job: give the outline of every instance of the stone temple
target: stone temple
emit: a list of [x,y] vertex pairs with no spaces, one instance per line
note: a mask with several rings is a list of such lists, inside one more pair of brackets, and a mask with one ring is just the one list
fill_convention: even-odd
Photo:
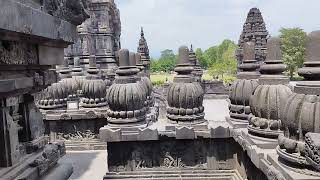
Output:
[[[268,37],[260,11],[256,8],[251,9],[239,44],[240,59],[238,67],[237,81],[232,84],[228,98],[219,99],[208,96],[210,88],[202,79],[203,72],[192,47],[180,46],[174,80],[161,89],[153,87],[150,77],[150,61],[149,48],[143,29],[137,37],[137,52],[131,52],[127,49],[121,48],[120,39],[121,30],[119,10],[113,0],[45,0],[41,1],[27,0],[2,0],[0,4],[7,11],[0,11],[0,143],[0,180],[13,180],[120,179],[166,179],[273,180],[307,180],[320,179],[319,140],[320,50],[320,31],[309,32],[306,47],[306,55],[304,65],[298,72],[304,79],[293,86],[284,73],[286,67],[282,60],[280,37]],[[102,159],[97,158],[96,154],[100,149],[105,154]],[[79,176],[81,169],[90,175],[85,178]],[[98,162],[98,167],[89,167],[93,160]],[[81,155],[84,160],[80,161],[75,154]],[[99,175],[96,171],[103,169],[103,174]]]
[[241,64],[243,60],[244,56],[243,55],[243,48],[245,43],[248,42],[253,42],[255,47],[254,52],[255,50],[255,60],[256,60],[261,63],[262,62],[266,59],[266,47],[267,41],[269,34],[266,28],[266,24],[265,23],[262,15],[259,9],[257,8],[251,8],[249,12],[246,19],[245,23],[244,23],[242,32],[239,39],[238,44],[239,47],[236,55],[237,55],[238,64]]

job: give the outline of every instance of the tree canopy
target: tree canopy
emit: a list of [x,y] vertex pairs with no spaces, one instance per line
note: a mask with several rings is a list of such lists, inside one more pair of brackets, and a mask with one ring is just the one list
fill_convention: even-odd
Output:
[[174,70],[176,63],[177,57],[172,50],[167,49],[163,51],[162,50],[160,58],[158,60],[152,59],[151,62],[151,71],[154,72],[170,72]]
[[298,28],[282,28],[280,31],[282,58],[287,67],[291,79],[293,78],[294,74],[297,70],[299,68],[303,66],[303,64],[305,57],[306,43],[307,35],[302,29]]
[[[211,76],[218,77],[223,80],[224,75],[232,75],[236,74],[237,68],[237,62],[235,57],[235,53],[237,46],[233,41],[226,39],[219,45],[210,47],[204,51],[200,48],[197,48],[195,52],[196,56],[199,61],[200,65],[203,69],[208,69]],[[177,60],[177,57],[172,50],[167,49],[162,51],[159,60],[153,59],[151,62],[151,72],[169,72],[173,71]]]

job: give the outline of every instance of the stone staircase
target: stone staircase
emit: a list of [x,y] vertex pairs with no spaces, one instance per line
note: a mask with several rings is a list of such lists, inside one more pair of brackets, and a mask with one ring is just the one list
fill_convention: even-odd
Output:
[[160,169],[158,170],[144,170],[125,172],[111,172],[107,173],[104,177],[104,180],[109,180],[107,179],[116,180],[134,179],[145,180],[151,180],[149,179],[156,180],[244,180],[241,176],[237,170],[214,170],[192,169],[188,169],[180,170],[182,169],[172,170],[168,170]]
[[98,139],[93,139],[95,140],[85,141],[65,141],[65,144],[67,151],[78,151],[95,150],[106,150],[107,148],[107,144],[104,142],[99,141]]

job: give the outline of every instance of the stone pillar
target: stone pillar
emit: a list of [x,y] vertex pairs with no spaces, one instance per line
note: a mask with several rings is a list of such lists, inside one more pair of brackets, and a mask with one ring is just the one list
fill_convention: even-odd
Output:
[[274,37],[276,38],[270,38],[267,43],[267,59],[260,69],[262,75],[259,79],[259,85],[254,92],[250,100],[250,106],[253,117],[251,117],[250,122],[248,126],[248,130],[252,135],[267,138],[273,138],[275,142],[275,147],[277,143],[276,140],[281,133],[282,135],[281,126],[281,114],[283,111],[288,98],[292,93],[291,89],[288,86],[289,82],[289,78],[282,74],[286,67],[282,62],[281,58],[282,58],[281,54],[280,45],[281,41],[280,38]]
[[254,45],[251,41],[244,44],[243,49],[243,56],[244,58],[242,64],[239,65],[239,69],[241,70],[237,75],[239,79],[231,87],[231,92],[229,96],[231,103],[229,107],[230,113],[230,118],[228,117],[227,119],[234,128],[246,128],[251,115],[251,110],[249,105],[249,101],[252,94],[258,85],[258,81],[257,79],[261,74],[256,71],[259,67],[259,65],[255,59],[254,50]]
[[173,84],[169,87],[167,99],[168,103],[167,114],[168,119],[174,122],[182,124],[195,124],[205,122],[204,117],[204,113],[203,100],[204,92],[199,82],[194,82],[194,78],[192,74],[191,74],[194,69],[192,65],[189,60],[189,51],[187,46],[183,46],[179,48],[179,56],[178,63],[175,69],[175,71],[179,74],[175,76]]
[[[294,89],[294,93],[288,98],[283,110],[283,116],[282,121],[284,128],[284,136],[279,136],[279,145],[277,149],[278,154],[282,160],[289,164],[291,169],[297,169],[294,167],[305,167],[302,171],[298,169],[299,173],[318,176],[320,175],[314,171],[320,171],[319,152],[319,144],[320,122],[319,116],[320,112],[319,104],[320,105],[320,60],[320,31],[313,31],[308,36],[306,48],[306,59],[303,68],[299,69],[299,74],[305,78],[305,80],[298,83]],[[317,178],[315,176],[311,179]]]

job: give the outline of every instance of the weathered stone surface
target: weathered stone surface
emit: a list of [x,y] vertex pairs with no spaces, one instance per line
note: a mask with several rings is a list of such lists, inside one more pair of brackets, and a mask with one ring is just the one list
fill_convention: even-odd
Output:
[[39,55],[39,64],[42,65],[52,65],[63,64],[64,54],[64,53],[63,49],[59,48],[52,47],[46,46],[40,46],[38,47]]
[[49,14],[72,23],[72,24],[77,25],[79,25],[83,23],[88,17],[89,19],[89,14],[86,12],[85,7],[87,7],[87,0],[43,0],[41,6],[42,4],[42,9]]
[[[62,47],[76,40],[76,28],[71,24],[63,20],[54,17],[42,11],[27,6],[21,3],[16,2],[12,0],[6,0],[0,2],[0,6],[4,10],[0,12],[0,17],[6,17],[6,20],[0,21],[0,30],[6,30],[1,32],[1,39],[5,40],[14,39],[16,40],[20,38],[30,42],[30,38],[26,38],[35,35],[31,43],[49,44],[53,44]],[[65,43],[56,43],[57,40],[61,40]]]

